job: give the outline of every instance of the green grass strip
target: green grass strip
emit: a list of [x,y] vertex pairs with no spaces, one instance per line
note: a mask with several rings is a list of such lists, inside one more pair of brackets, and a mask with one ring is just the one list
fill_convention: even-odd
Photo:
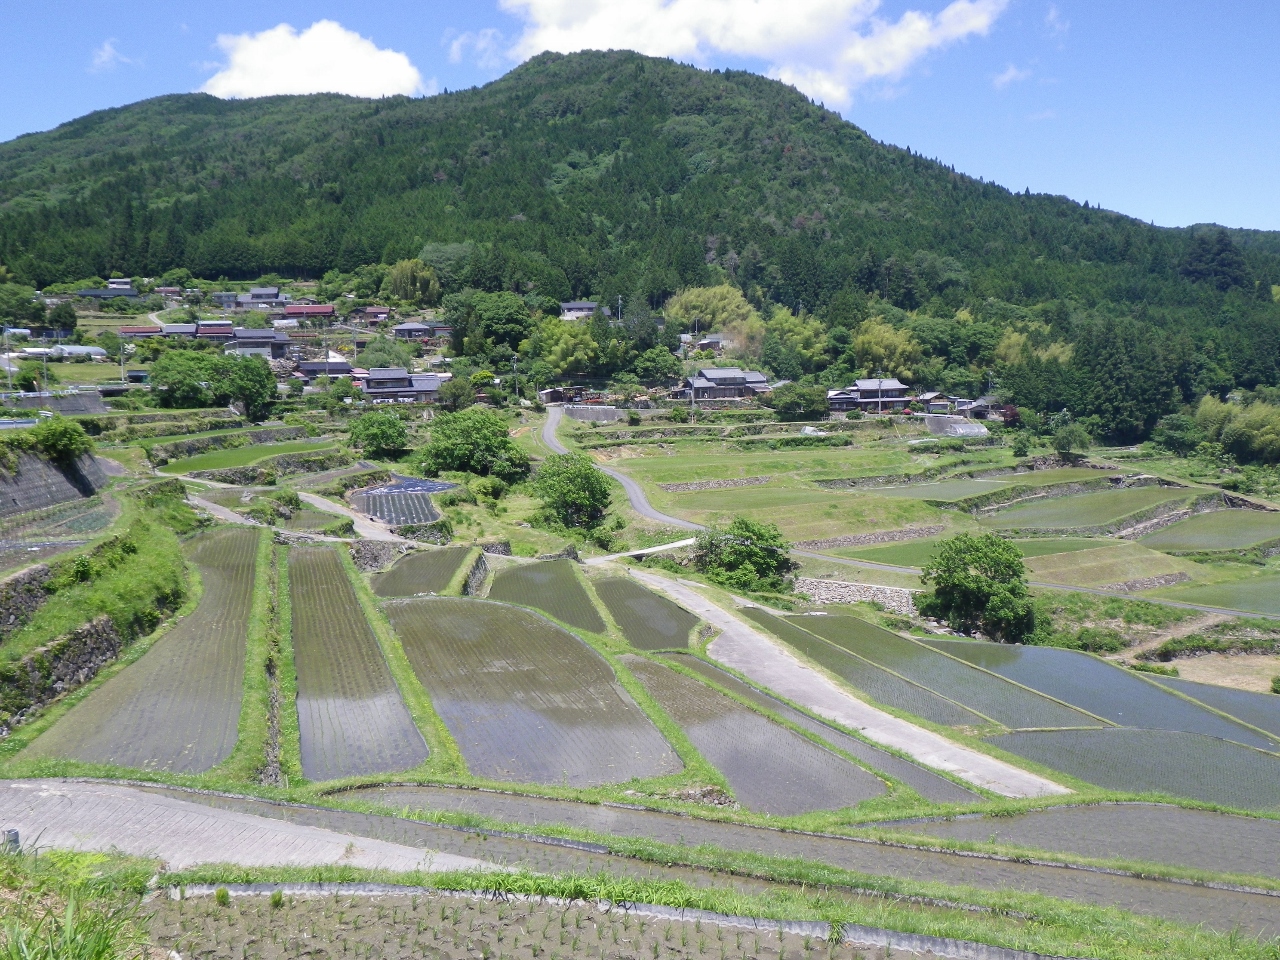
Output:
[[288,567],[288,547],[276,546],[273,556],[273,570],[276,580],[276,635],[278,655],[277,673],[280,697],[280,764],[285,788],[288,789],[291,780],[303,781],[300,747],[300,728],[296,705],[297,693],[297,680],[294,652],[292,644],[292,609]]
[[269,639],[272,600],[270,571],[273,555],[273,543],[270,529],[264,528],[260,531],[253,574],[252,606],[247,629],[242,703],[236,744],[230,756],[210,772],[216,777],[241,782],[257,782],[265,757],[265,749],[268,736],[268,719],[271,688],[266,661],[271,652]]

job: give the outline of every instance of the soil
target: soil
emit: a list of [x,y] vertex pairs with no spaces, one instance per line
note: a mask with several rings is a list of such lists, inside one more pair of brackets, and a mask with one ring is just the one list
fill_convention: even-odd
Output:
[[1204,683],[1213,684],[1259,693],[1270,693],[1273,678],[1280,676],[1280,655],[1236,655],[1221,653],[1213,653],[1192,657],[1178,658],[1169,665],[1176,667],[1181,678]]
[[[1127,648],[1120,654],[1113,658],[1127,664],[1136,661],[1142,653],[1155,649],[1170,639],[1180,638],[1195,633],[1201,632],[1234,618],[1221,614],[1206,613],[1170,625],[1152,632]],[[1128,633],[1133,631],[1128,628],[1124,628]]]
[[267,896],[237,897],[226,907],[219,907],[213,898],[156,901],[149,920],[153,942],[184,957],[217,958],[352,957],[407,958],[427,957],[454,960],[499,956],[522,960],[546,957],[577,958],[689,958],[718,957],[728,960],[787,957],[796,960],[871,957],[904,960],[931,955],[848,943],[828,945],[823,939],[772,930],[632,915],[585,902],[549,902],[464,897],[442,893],[416,895],[288,897],[274,910]]

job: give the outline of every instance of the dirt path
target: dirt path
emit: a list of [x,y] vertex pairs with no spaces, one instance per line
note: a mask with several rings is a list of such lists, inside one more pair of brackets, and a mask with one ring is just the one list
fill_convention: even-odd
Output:
[[298,491],[300,499],[319,510],[340,515],[352,519],[356,535],[366,539],[405,543],[414,542],[393,533],[386,524],[355,511],[346,506],[312,493]]
[[160,858],[172,869],[182,869],[203,863],[230,863],[253,867],[339,865],[396,871],[472,869],[494,866],[483,861],[364,837],[356,843],[351,836],[327,829],[260,817],[237,811],[213,808],[187,800],[144,792],[128,786],[108,783],[33,780],[29,781],[0,781],[0,820],[6,828],[18,828],[23,845],[82,850],[118,850],[128,854]]
[[1126,663],[1135,661],[1142,653],[1155,649],[1170,639],[1181,638],[1235,618],[1223,613],[1207,613],[1202,615],[1157,631],[1148,638],[1127,648],[1111,659]]
[[1058,784],[971,749],[880,710],[847,693],[822,674],[804,664],[765,635],[681,583],[648,572],[631,571],[638,580],[668,596],[722,631],[707,651],[715,659],[823,717],[857,731],[873,741],[899,750],[928,766],[951,773],[971,783],[1006,797],[1035,797],[1072,792]]
[[262,526],[256,522],[230,509],[193,495],[189,495],[189,501],[193,504],[221,521],[235,524],[253,526]]

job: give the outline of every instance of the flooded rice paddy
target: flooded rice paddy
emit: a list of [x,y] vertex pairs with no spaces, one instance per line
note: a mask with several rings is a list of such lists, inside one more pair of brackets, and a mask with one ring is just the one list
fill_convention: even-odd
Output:
[[856,655],[960,703],[981,715],[1013,729],[1026,728],[1100,726],[1096,719],[964,662],[945,655],[926,645],[903,637],[856,617],[840,615],[794,617],[790,621]]
[[673,657],[673,661],[703,676],[745,700],[758,705],[819,736],[828,743],[883,773],[906,784],[927,800],[939,803],[972,803],[982,801],[980,795],[944,777],[866,742],[841,732],[740,681],[724,671],[693,656],[682,655]]
[[666,666],[628,655],[623,662],[679,726],[700,753],[723,774],[738,801],[749,810],[781,816],[849,807],[885,793],[885,785],[872,774],[697,681]]
[[456,740],[472,774],[490,779],[576,786],[588,786],[677,773],[682,764],[655,727],[621,687],[605,659],[580,640],[536,614],[503,604],[456,598],[425,598],[391,602],[386,609],[415,672],[430,694],[434,706]]
[[1273,539],[1280,538],[1280,513],[1248,509],[1229,509],[1200,514],[1162,528],[1142,538],[1140,543],[1153,549],[1179,551],[1204,551],[1241,549]]
[[1019,847],[1030,850],[1072,853],[1095,859],[1121,859],[1210,871],[1280,879],[1280,822],[1156,804],[1133,803],[1058,807],[1028,813],[995,817],[969,816],[948,820],[873,825],[933,837]]
[[923,643],[1080,708],[1121,726],[1195,733],[1232,740],[1262,749],[1277,749],[1274,741],[1237,723],[1213,713],[1133,673],[1083,653],[1058,648],[930,639]]
[[647,589],[629,578],[613,577],[595,582],[596,592],[623,633],[628,643],[635,648],[645,650],[657,650],[687,647],[691,632],[698,624],[698,618],[669,600]]
[[1242,809],[1263,811],[1280,809],[1280,757],[1222,740],[1196,734],[1163,730],[1113,728],[1096,730],[1027,731],[989,738],[994,746],[1108,789],[1133,793],[1159,793]]
[[982,526],[994,529],[1063,529],[1098,526],[1113,522],[1131,514],[1172,500],[1185,499],[1191,492],[1185,489],[1150,486],[1082,494],[1075,496],[1044,499],[1002,510],[980,520]]
[[190,546],[190,558],[200,571],[204,592],[197,607],[156,642],[139,660],[105,682],[29,747],[27,755],[61,757],[89,762],[174,772],[204,772],[226,759],[234,746],[242,700],[246,636],[251,610],[259,531],[245,528],[224,528],[200,535]]
[[454,483],[393,475],[395,482],[354,492],[350,496],[351,505],[358,511],[383,520],[392,525],[429,523],[439,519],[440,515],[431,498],[431,494],[454,488]]
[[402,699],[353,588],[333,546],[292,547],[288,563],[292,612],[292,634],[297,676],[297,699],[302,769],[307,779],[322,780],[411,769],[427,759],[428,749]]
[[571,560],[555,560],[522,565],[501,570],[494,578],[489,597],[493,600],[537,608],[574,627],[596,633],[604,633],[605,626],[597,610],[577,577]]
[[965,707],[884,669],[796,626],[793,621],[776,616],[759,608],[743,608],[740,613],[775,635],[797,651],[838,676],[874,701],[905,711],[942,725],[954,726],[983,725],[987,720]]
[[1280,696],[1273,694],[1258,693],[1180,679],[1152,675],[1152,679],[1161,685],[1177,691],[1213,708],[1280,738]]
[[435,549],[426,549],[410,553],[400,559],[385,572],[375,575],[370,582],[374,591],[380,597],[409,597],[421,594],[438,593],[446,588],[471,550],[471,547],[458,546]]

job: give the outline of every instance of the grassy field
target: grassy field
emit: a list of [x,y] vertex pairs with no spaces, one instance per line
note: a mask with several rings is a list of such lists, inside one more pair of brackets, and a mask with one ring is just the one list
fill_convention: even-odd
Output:
[[334,548],[330,546],[292,547],[289,558],[293,645],[298,684],[297,707],[300,730],[302,770],[309,779],[320,780],[407,770],[426,761],[428,750],[405,705]]
[[1202,569],[1194,563],[1151,550],[1139,544],[1122,541],[1114,541],[1108,545],[1097,546],[1090,549],[1046,555],[1029,559],[1027,566],[1031,578],[1038,581],[1073,586],[1104,586],[1169,574],[1186,574],[1194,580],[1203,576]]
[[197,609],[157,642],[143,658],[95,690],[34,743],[25,753],[34,757],[60,757],[94,763],[177,772],[203,772],[228,758],[235,744],[243,690],[246,637],[252,602],[259,531],[243,528],[226,528],[204,534],[193,546],[190,556],[200,571],[205,590]]
[[386,610],[417,676],[431,696],[434,707],[453,734],[473,776],[496,780],[582,786],[612,783],[679,772],[679,760],[644,713],[621,690],[611,668],[598,653],[567,632],[530,612],[502,604],[452,598],[433,598],[391,602]]
[[1280,575],[1268,570],[1240,580],[1209,584],[1172,587],[1149,591],[1150,596],[1186,602],[1280,616]]
[[213,451],[193,457],[171,462],[159,468],[160,472],[168,474],[182,474],[200,470],[226,469],[250,465],[265,458],[283,454],[311,452],[332,447],[332,441],[312,441],[308,440],[256,445]]
[[1244,509],[1230,509],[1201,514],[1160,529],[1142,538],[1141,542],[1152,549],[1189,552],[1242,549],[1280,537],[1280,512],[1274,513]]
[[1002,510],[980,520],[981,525],[990,529],[1063,529],[1092,527],[1111,523],[1131,514],[1169,501],[1185,499],[1191,494],[1189,490],[1158,487],[1137,487],[1128,489],[1104,491],[1038,501]]

